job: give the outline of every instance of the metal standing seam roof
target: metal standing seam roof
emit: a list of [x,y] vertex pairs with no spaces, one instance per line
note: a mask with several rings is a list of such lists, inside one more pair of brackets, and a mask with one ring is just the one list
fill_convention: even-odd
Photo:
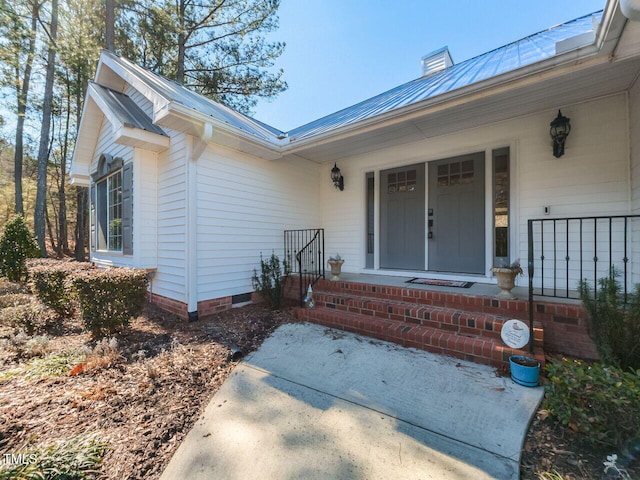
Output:
[[154,73],[108,51],[102,52],[138,78],[163,98],[212,117],[264,140],[272,141],[276,138],[285,135],[282,131],[237,112],[230,108],[193,91],[173,81]]
[[[263,140],[274,142],[279,139],[287,138],[290,143],[320,134],[405,107],[547,59],[556,55],[556,43],[592,31],[594,19],[600,21],[602,10],[548,29],[452,66],[434,74],[416,79],[359,103],[294,129],[286,133],[257,120],[242,114],[174,82],[141,67],[108,51],[103,52],[167,100],[172,101],[221,121]],[[111,95],[112,100],[119,100],[117,96]]]
[[556,43],[593,30],[593,19],[601,20],[602,10],[548,29],[452,66],[426,77],[422,77],[394,88],[381,94],[287,132],[292,142],[317,135],[441,95],[461,88],[520,68],[556,56]]
[[112,112],[125,126],[140,129],[164,136],[167,136],[161,128],[153,124],[152,121],[130,97],[124,94],[105,87],[94,82],[90,82],[94,90],[107,105]]

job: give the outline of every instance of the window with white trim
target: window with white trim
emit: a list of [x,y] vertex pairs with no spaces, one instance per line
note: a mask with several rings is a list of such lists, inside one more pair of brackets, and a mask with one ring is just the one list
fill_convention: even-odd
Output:
[[104,153],[100,158],[97,171],[92,175],[94,182],[91,189],[91,227],[92,251],[106,251],[120,253],[127,255],[132,255],[132,163],[124,164],[121,158],[114,158]]

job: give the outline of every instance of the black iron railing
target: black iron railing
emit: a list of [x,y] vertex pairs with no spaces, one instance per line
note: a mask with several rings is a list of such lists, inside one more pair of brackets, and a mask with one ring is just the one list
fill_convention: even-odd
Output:
[[640,215],[621,215],[619,216],[603,216],[537,219],[528,220],[528,253],[529,307],[530,327],[533,328],[533,295],[561,298],[579,298],[579,283],[585,279],[596,293],[598,286],[598,279],[606,277],[615,269],[626,299],[634,279],[632,275],[632,258],[640,262]]
[[303,230],[288,230],[284,232],[284,244],[285,258],[290,266],[292,274],[298,274],[299,278],[300,299],[301,305],[309,285],[314,285],[317,280],[325,277],[324,244],[324,229],[305,229]]

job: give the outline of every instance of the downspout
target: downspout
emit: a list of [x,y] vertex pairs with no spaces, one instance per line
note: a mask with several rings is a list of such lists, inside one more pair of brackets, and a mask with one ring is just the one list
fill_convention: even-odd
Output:
[[211,124],[204,124],[199,137],[188,136],[187,146],[186,173],[187,182],[186,203],[186,250],[185,254],[186,272],[186,290],[188,321],[193,322],[198,321],[197,273],[198,264],[197,217],[197,162],[214,134]]

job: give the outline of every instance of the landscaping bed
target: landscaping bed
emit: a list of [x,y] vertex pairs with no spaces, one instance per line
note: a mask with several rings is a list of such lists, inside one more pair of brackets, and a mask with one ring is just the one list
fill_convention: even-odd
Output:
[[[48,326],[46,341],[37,339],[42,332],[16,335],[16,327],[0,324],[0,455],[39,452],[61,440],[92,439],[104,461],[97,466],[96,479],[158,479],[183,439],[237,363],[231,357],[236,344],[245,354],[258,348],[267,336],[281,324],[296,321],[290,310],[270,311],[259,305],[250,305],[188,323],[150,305],[121,333],[98,342],[87,333],[77,315]],[[521,479],[532,480],[623,478],[605,475],[603,463],[609,454],[619,453],[618,465],[626,467],[632,478],[640,478],[637,463],[632,464],[622,457],[622,452],[597,450],[582,441],[570,427],[552,420],[546,411],[541,409],[535,417],[525,442],[521,466]]]
[[[0,361],[0,453],[15,455],[33,450],[37,451],[62,439],[71,439],[90,434],[107,445],[99,479],[158,479],[183,438],[202,413],[208,402],[236,365],[230,358],[232,351],[228,345],[235,344],[245,353],[255,350],[270,333],[281,324],[296,321],[288,311],[269,311],[259,306],[249,306],[232,310],[189,324],[149,305],[142,315],[131,322],[131,326],[111,342],[103,341],[98,349],[88,333],[84,333],[79,319],[66,320],[51,336],[44,358],[51,358],[63,352],[91,350],[83,369],[77,374],[50,375],[37,366],[28,371],[24,367],[31,364],[26,358],[18,358],[9,347],[1,349]],[[8,328],[0,326],[0,337],[4,337],[6,347],[13,332]]]

